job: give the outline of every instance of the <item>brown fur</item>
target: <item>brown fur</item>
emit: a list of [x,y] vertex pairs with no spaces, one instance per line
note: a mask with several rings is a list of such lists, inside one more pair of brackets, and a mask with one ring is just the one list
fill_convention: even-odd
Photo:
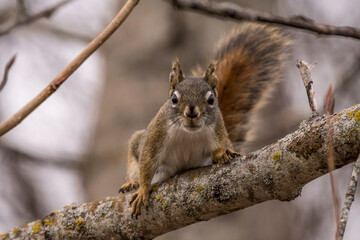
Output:
[[282,77],[284,70],[284,66],[289,55],[291,42],[286,34],[278,28],[262,24],[250,23],[245,23],[226,37],[220,41],[216,56],[218,63],[218,67],[215,73],[219,79],[218,89],[217,87],[219,104],[229,136],[230,140],[234,143],[238,144],[245,141],[247,136],[249,121],[254,113],[265,101],[266,97],[272,88]]
[[263,102],[264,96],[269,90],[280,78],[289,43],[285,35],[276,28],[257,24],[244,24],[240,30],[235,31],[222,41],[217,55],[217,59],[209,65],[202,77],[185,77],[178,58],[173,64],[169,79],[170,83],[170,97],[161,108],[145,130],[137,131],[130,140],[128,159],[128,175],[130,182],[123,185],[120,191],[124,192],[139,187],[138,191],[131,197],[132,213],[136,215],[141,215],[141,205],[147,206],[152,181],[161,181],[181,171],[194,167],[204,166],[210,158],[214,163],[226,163],[238,155],[232,148],[232,142],[241,142],[245,140],[248,124],[254,110]]
[[[149,125],[145,130],[135,132],[131,139],[129,144],[128,165],[128,175],[130,182],[123,185],[119,191],[124,192],[138,188],[137,192],[131,197],[132,212],[135,216],[140,215],[142,204],[146,207],[152,182],[162,181],[179,172],[190,168],[208,165],[210,160],[216,163],[227,163],[238,154],[231,149],[232,145],[229,139],[219,107],[216,97],[216,89],[218,81],[214,73],[215,69],[215,64],[211,63],[202,77],[194,78],[185,78],[178,60],[176,60],[173,65],[170,77],[170,97],[161,108]],[[177,101],[173,102],[172,97],[176,97]],[[137,181],[141,181],[139,185]]]

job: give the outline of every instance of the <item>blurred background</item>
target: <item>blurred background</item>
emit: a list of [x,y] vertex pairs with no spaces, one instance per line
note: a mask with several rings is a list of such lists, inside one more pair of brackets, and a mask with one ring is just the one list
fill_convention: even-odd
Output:
[[[172,60],[178,56],[187,74],[195,65],[206,66],[212,57],[214,46],[218,39],[239,23],[190,12],[176,11],[165,0],[141,1],[119,30],[64,83],[61,88],[17,127],[0,139],[0,233],[6,232],[12,228],[42,217],[75,201],[86,202],[98,200],[107,196],[116,195],[119,188],[125,181],[126,168],[127,142],[133,132],[146,126],[167,98],[168,92],[168,79]],[[5,34],[1,33],[17,20],[26,18],[57,4],[60,0],[20,0],[16,1],[0,0],[0,76],[10,58],[16,53],[17,59],[9,74],[8,82],[0,94],[0,120],[4,121],[17,111],[48,84],[109,22],[125,2],[116,0],[74,0],[61,7],[49,18],[42,18],[30,24],[20,26]],[[295,41],[292,58],[288,66],[285,81],[281,82],[280,91],[264,109],[252,129],[255,134],[261,125],[261,135],[248,144],[246,151],[255,150],[273,142],[296,129],[301,121],[309,118],[310,114],[305,91],[295,64],[298,59],[317,64],[312,73],[319,109],[323,113],[323,99],[330,84],[334,86],[336,103],[335,112],[360,102],[360,41],[338,37],[321,37],[305,32],[287,28]],[[329,179],[327,174],[305,186],[300,197],[291,202],[270,201],[206,222],[198,223],[161,236],[156,239],[332,239],[335,227]],[[343,1],[293,1],[285,0],[251,1],[239,0],[234,2],[240,5],[284,16],[304,15],[321,23],[359,27],[360,11],[360,2],[355,0]],[[360,195],[358,190],[350,215],[344,239],[355,239],[360,233],[358,226],[360,219]],[[336,171],[340,194],[343,201],[351,170],[351,165]]]

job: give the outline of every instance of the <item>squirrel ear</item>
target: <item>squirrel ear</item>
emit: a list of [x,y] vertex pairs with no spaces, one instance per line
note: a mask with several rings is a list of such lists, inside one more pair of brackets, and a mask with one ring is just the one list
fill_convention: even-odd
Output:
[[214,91],[217,96],[216,88],[218,83],[218,80],[214,72],[215,72],[217,65],[217,61],[214,61],[210,63],[206,70],[204,74],[204,80],[210,84]]
[[183,79],[184,81],[184,76],[180,62],[178,58],[176,58],[172,65],[172,71],[171,71],[169,79],[170,83],[170,90],[169,94],[170,96],[173,94],[176,84],[180,83]]

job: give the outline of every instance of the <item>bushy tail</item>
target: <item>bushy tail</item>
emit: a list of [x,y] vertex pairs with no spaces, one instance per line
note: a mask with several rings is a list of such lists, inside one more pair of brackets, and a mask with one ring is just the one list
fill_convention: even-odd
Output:
[[219,80],[218,91],[218,98],[220,107],[230,139],[234,143],[238,144],[245,141],[251,119],[257,109],[265,102],[266,98],[270,91],[283,76],[285,64],[287,59],[290,54],[290,48],[291,42],[288,35],[278,28],[263,24],[249,23],[244,23],[241,27],[237,29],[220,41],[216,57],[218,64],[216,74]]

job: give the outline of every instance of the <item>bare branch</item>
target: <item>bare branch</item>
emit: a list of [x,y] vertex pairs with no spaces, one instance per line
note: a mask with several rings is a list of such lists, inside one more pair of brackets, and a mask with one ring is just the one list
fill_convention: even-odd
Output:
[[[15,228],[6,235],[9,239],[17,238],[22,239],[32,238],[85,239],[150,239],[170,231],[198,222],[203,221],[266,201],[276,199],[283,201],[289,201],[300,195],[301,188],[307,183],[328,172],[326,137],[326,118],[316,118],[313,122],[304,121],[298,130],[275,143],[241,158],[237,158],[228,164],[214,165],[187,171],[154,187],[150,197],[148,212],[144,210],[137,220],[131,218],[131,207],[128,203],[132,193],[122,194],[91,203],[75,203],[38,221],[26,224],[20,228]],[[356,160],[360,152],[360,105],[356,105],[339,113],[329,117],[333,126],[334,152],[335,168],[339,168]]]
[[35,97],[21,109],[7,120],[0,124],[0,136],[4,135],[4,134],[17,125],[27,116],[43,102],[58,89],[63,82],[94,52],[109,38],[124,21],[136,5],[138,4],[139,0],[128,0],[126,3],[117,15],[101,33],[87,45],[87,47],[74,59]]
[[356,190],[357,185],[358,177],[360,173],[360,156],[359,154],[357,161],[354,163],[348,188],[345,196],[344,205],[342,209],[342,212],[340,220],[337,238],[337,240],[342,240],[343,238],[350,210],[353,201],[354,201]]
[[326,112],[326,114],[330,116],[331,115],[334,113],[334,108],[335,104],[334,93],[332,86],[331,85],[328,89],[328,91],[325,98],[324,104]]
[[360,29],[355,27],[343,26],[339,27],[335,26],[317,23],[313,20],[303,16],[295,16],[287,18],[270,14],[265,12],[257,11],[250,9],[244,8],[238,5],[231,3],[210,1],[208,0],[167,0],[170,2],[176,7],[180,9],[187,9],[218,16],[228,18],[239,20],[245,20],[255,22],[253,21],[268,23],[273,23],[295,28],[309,31],[316,34],[348,37],[358,39],[360,39]]
[[[0,30],[0,36],[4,35],[10,32],[15,28],[22,25],[29,24],[39,19],[44,18],[50,18],[54,13],[56,11],[61,7],[66,4],[72,1],[73,0],[65,0],[61,2],[60,2],[52,7],[42,11],[34,15],[30,16],[22,14],[21,15],[20,19],[18,16],[16,20],[16,21],[5,29],[4,28],[1,32]],[[21,10],[19,11],[25,11],[24,6],[20,4]]]
[[333,170],[335,170],[333,140],[333,130],[330,116],[333,114],[335,101],[332,86],[330,86],[327,93],[324,106],[325,106],[327,119],[326,118],[327,131],[326,144],[328,151],[328,167],[330,179],[330,183],[332,195],[333,204],[334,212],[334,217],[336,226],[336,230],[335,235],[336,237],[338,235],[339,223],[339,221],[338,221],[340,217],[339,212],[340,201],[337,182],[334,174]]
[[14,55],[8,62],[5,67],[3,78],[0,84],[0,93],[6,84],[8,79],[8,75],[9,71],[11,68],[16,59],[16,55]]
[[28,12],[27,14],[27,9],[25,4],[25,0],[17,0],[18,9],[18,13],[22,16],[27,16]]
[[296,64],[300,72],[303,83],[305,87],[308,98],[310,108],[312,112],[312,117],[315,117],[319,115],[319,113],[317,111],[317,106],[315,94],[313,87],[313,82],[311,78],[311,75],[310,70],[316,65],[309,64],[304,61],[301,61]]

